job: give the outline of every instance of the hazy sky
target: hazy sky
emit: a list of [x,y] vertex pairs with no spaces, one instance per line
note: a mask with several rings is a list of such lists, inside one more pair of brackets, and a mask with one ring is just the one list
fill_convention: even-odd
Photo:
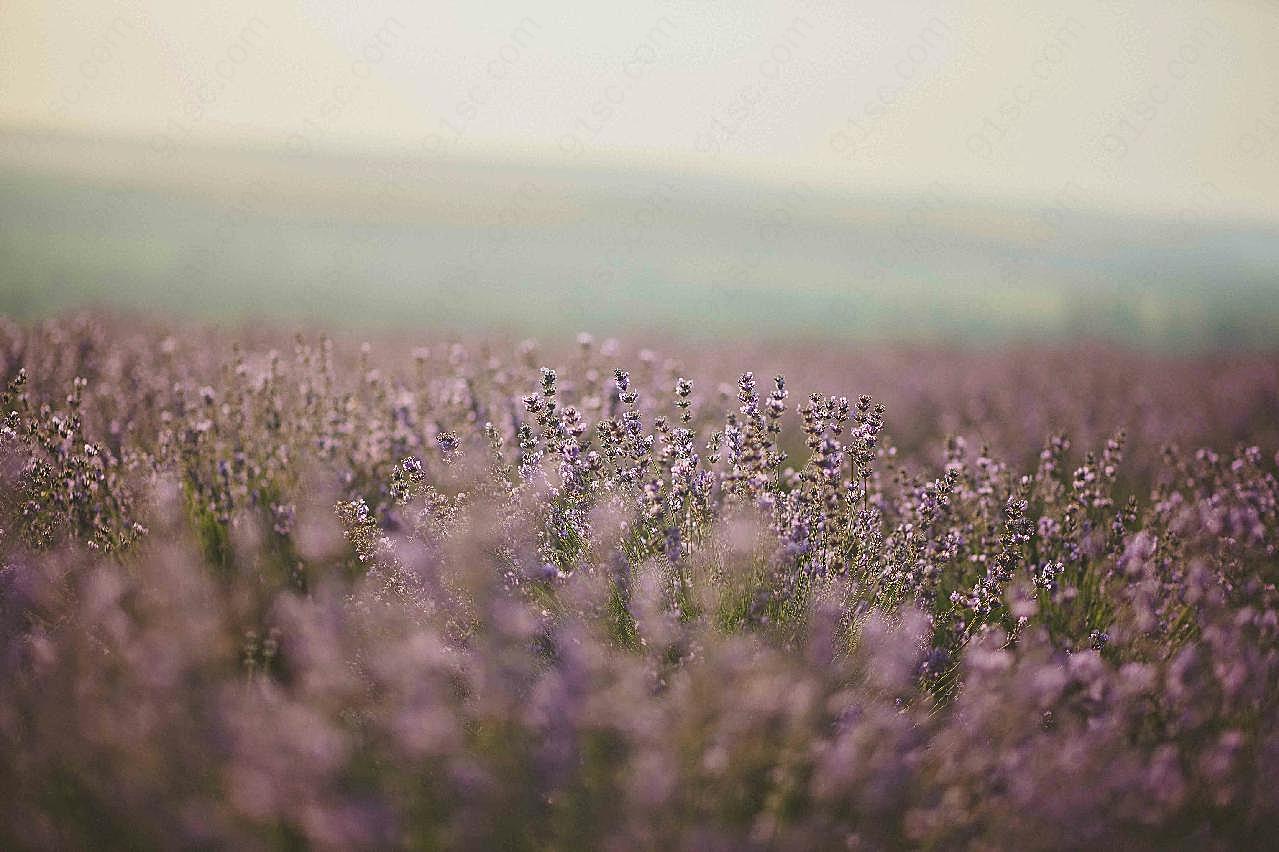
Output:
[[1105,207],[1157,210],[1169,215],[1279,217],[1279,4],[1267,2],[898,2],[545,4],[220,0],[216,3],[5,0],[0,16],[0,123],[143,136],[158,152],[210,141],[282,146],[296,152],[349,145],[404,149],[428,155],[554,157],[577,163],[647,161],[663,166],[850,185],[1022,197],[1046,203],[1063,194]]

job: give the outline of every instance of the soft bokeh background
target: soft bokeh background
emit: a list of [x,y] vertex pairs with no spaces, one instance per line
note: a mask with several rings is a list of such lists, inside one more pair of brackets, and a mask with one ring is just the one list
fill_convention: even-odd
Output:
[[0,310],[24,318],[90,303],[178,311],[226,319],[272,317],[320,323],[518,331],[647,330],[716,337],[1002,341],[1099,337],[1150,347],[1272,346],[1279,319],[1279,7],[1264,2],[1134,3],[664,3],[611,6],[286,2],[52,4],[13,0],[0,13]]

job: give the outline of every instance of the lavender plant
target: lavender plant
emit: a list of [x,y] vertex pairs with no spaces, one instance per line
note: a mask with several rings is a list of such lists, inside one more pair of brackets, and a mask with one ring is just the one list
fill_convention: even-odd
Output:
[[1174,363],[1122,352],[921,355],[853,354],[823,370],[828,353],[733,350],[739,358],[790,359],[808,386],[722,369],[724,352],[698,352],[697,366],[584,335],[564,350],[467,344],[354,346],[337,341],[71,317],[31,327],[0,323],[0,375],[5,381],[0,450],[0,837],[3,847],[470,848],[1234,848],[1263,846],[1279,809],[1278,362],[1263,354]]

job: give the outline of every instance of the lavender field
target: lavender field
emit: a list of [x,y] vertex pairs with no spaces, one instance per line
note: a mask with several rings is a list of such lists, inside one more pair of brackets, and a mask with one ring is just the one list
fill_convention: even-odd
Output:
[[565,336],[534,342],[355,337],[87,315],[0,326],[4,421],[0,435],[0,843],[5,848],[418,848],[518,849],[1249,848],[1268,846],[1279,811],[1279,359],[1269,353],[1174,355],[1065,345],[995,351],[623,341]]
[[1236,2],[794,3],[340,2],[336,0],[5,0],[0,24],[0,852],[11,850],[749,850],[1242,850],[1279,848],[1279,3]]

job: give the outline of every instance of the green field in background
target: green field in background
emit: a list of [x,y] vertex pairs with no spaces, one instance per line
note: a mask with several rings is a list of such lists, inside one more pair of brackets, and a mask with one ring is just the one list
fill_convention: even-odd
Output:
[[221,320],[273,319],[344,326],[431,327],[528,333],[657,331],[685,335],[991,342],[1098,338],[1151,347],[1271,346],[1279,342],[1279,238],[1263,228],[1144,220],[1074,212],[1064,216],[939,200],[856,198],[666,175],[342,161],[277,164],[263,154],[245,171],[234,160],[192,161],[182,179],[149,177],[145,170],[112,178],[0,168],[0,312],[29,319],[91,304],[171,312]]

